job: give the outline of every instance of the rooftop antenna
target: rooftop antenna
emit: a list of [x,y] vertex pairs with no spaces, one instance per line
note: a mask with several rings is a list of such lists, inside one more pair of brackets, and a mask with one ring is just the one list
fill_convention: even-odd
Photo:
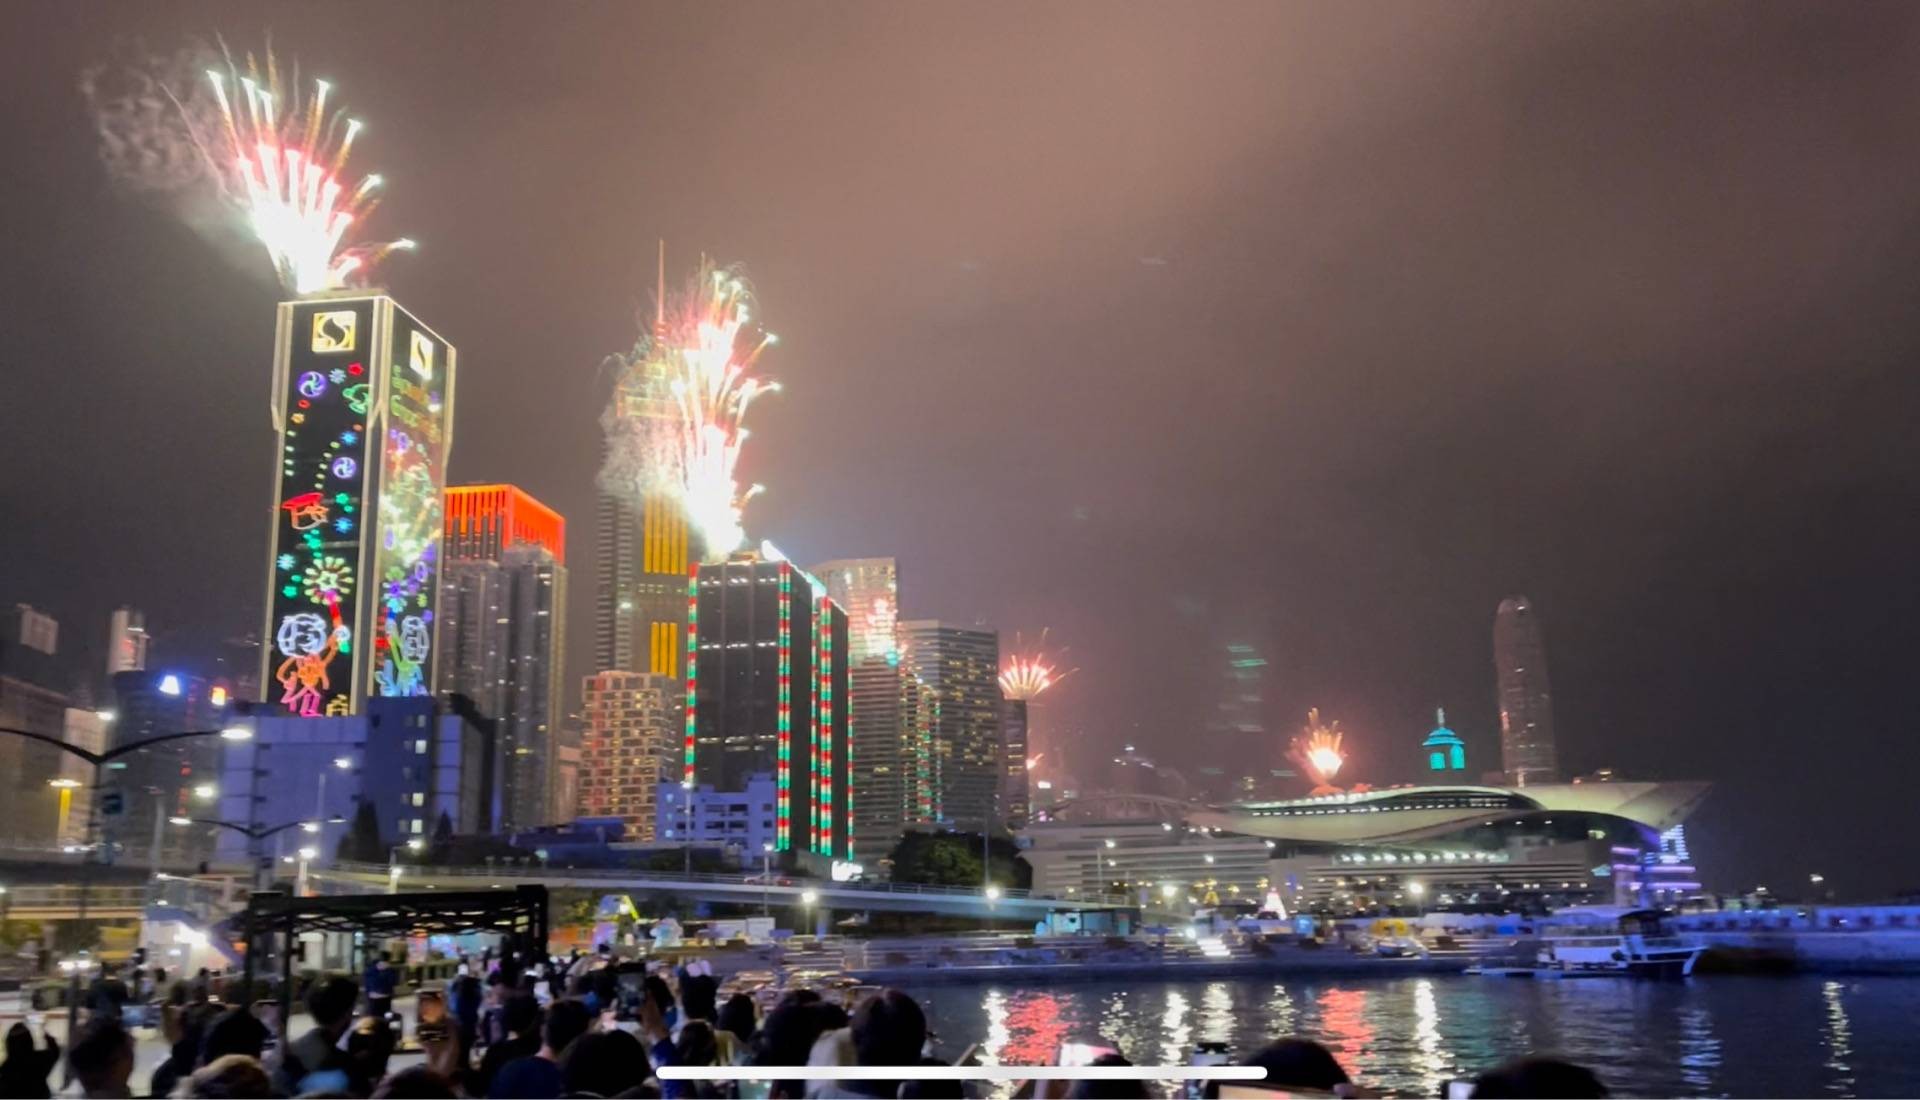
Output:
[[658,245],[657,289],[656,296],[656,317],[654,331],[656,339],[664,338],[665,333],[664,312],[664,297],[665,247],[664,238],[660,238]]

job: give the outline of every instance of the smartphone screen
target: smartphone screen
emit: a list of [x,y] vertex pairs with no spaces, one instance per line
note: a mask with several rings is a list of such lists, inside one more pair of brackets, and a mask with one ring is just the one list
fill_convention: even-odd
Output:
[[1060,1047],[1057,1064],[1063,1067],[1091,1065],[1096,1058],[1119,1053],[1116,1049],[1110,1046],[1081,1042],[1063,1042]]

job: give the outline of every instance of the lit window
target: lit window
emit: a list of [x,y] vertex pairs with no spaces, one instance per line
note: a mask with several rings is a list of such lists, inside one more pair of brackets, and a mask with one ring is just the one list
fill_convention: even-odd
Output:
[[416,818],[411,820],[410,831],[413,833],[418,834],[423,832],[423,819]]

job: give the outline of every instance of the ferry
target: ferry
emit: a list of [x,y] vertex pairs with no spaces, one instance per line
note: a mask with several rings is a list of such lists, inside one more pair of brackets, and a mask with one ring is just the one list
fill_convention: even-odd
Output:
[[1544,921],[1537,953],[1532,965],[1500,966],[1492,961],[1468,971],[1490,976],[1541,977],[1631,976],[1640,977],[1684,977],[1690,975],[1705,948],[1684,943],[1677,937],[1663,933],[1661,912],[1652,909],[1596,906],[1558,910]]

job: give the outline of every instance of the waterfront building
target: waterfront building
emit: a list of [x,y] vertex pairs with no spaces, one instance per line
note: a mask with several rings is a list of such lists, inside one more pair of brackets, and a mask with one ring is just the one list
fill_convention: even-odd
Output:
[[1074,894],[1122,894],[1135,904],[1177,901],[1211,905],[1223,900],[1260,900],[1267,887],[1272,846],[1259,838],[1207,831],[1189,823],[1176,802],[1117,800],[1110,810],[1065,815],[1029,824],[1021,833],[1022,856],[1033,869],[1033,889],[1038,892]]
[[[1663,834],[1681,823],[1707,793],[1704,782],[1533,783],[1526,788],[1455,785],[1392,788],[1280,801],[1235,804],[1193,811],[1190,824],[1275,843],[1271,877],[1290,907],[1345,912],[1415,905],[1466,910],[1537,910],[1570,905],[1638,899],[1618,868],[1660,858]],[[1666,871],[1676,889],[1699,888],[1689,875]]]
[[509,484],[450,487],[445,494],[444,564],[439,623],[442,691],[466,695],[481,714],[498,721],[495,771],[501,793],[502,829],[524,828],[556,820],[549,809],[554,780],[551,771],[561,712],[566,603],[565,520],[522,490]]
[[581,731],[572,724],[574,720],[570,715],[555,742],[555,755],[551,775],[550,816],[556,824],[563,825],[576,819],[579,815],[580,797]]
[[[447,710],[432,698],[375,698],[357,715],[328,717],[260,716],[239,720],[253,731],[250,740],[227,742],[215,802],[198,803],[178,816],[234,822],[264,829],[294,821],[318,824],[318,829],[291,828],[275,835],[261,855],[273,859],[310,845],[319,849],[323,860],[332,859],[363,804],[373,807],[383,848],[430,842],[443,814],[456,834],[493,833],[500,812],[493,773],[493,734],[479,724]],[[216,844],[219,859],[245,859],[248,840],[235,830],[192,825],[172,828],[168,832]]]
[[578,817],[614,819],[622,822],[629,840],[653,841],[657,790],[663,778],[678,777],[673,753],[678,744],[680,708],[674,702],[682,690],[678,679],[635,672],[604,671],[586,678],[583,693],[583,726],[579,752],[578,791],[575,812]]
[[745,550],[722,562],[695,566],[688,588],[687,714],[682,746],[681,779],[695,787],[711,786],[718,792],[745,792],[753,775],[773,774],[776,788],[776,850],[807,853],[833,860],[853,860],[851,775],[848,728],[850,638],[848,614],[828,596],[825,586],[789,561]]
[[280,303],[271,412],[278,434],[276,489],[270,529],[261,689],[288,714],[306,718],[358,714],[368,697],[432,697],[438,677],[436,619],[443,532],[442,495],[452,434],[455,349],[389,297],[365,291],[341,291]]
[[1428,770],[1432,772],[1463,772],[1466,766],[1465,749],[1464,743],[1458,735],[1446,726],[1444,709],[1436,709],[1436,728],[1429,733],[1422,745]]
[[931,693],[932,713],[928,716],[931,795],[927,800],[939,825],[962,831],[990,831],[1002,826],[998,813],[1002,798],[1004,749],[1000,727],[1001,692],[998,681],[999,652],[996,632],[962,627],[935,620],[903,621],[899,627],[904,648],[903,661]]
[[898,569],[893,557],[832,560],[816,565],[811,572],[825,585],[829,599],[846,611],[849,623],[849,676],[851,709],[849,739],[853,787],[858,791],[851,822],[853,841],[869,859],[882,857],[896,846],[907,821],[914,819],[910,789],[912,771],[910,683],[901,666],[898,630]]
[[743,856],[757,859],[777,843],[777,786],[772,773],[750,775],[741,791],[718,790],[708,783],[690,789],[677,782],[660,783],[656,800],[657,812],[654,835],[664,840],[699,845],[714,844],[737,848]]
[[1537,614],[1525,595],[1504,599],[1497,609],[1493,632],[1494,660],[1496,670],[1502,765],[1507,785],[1518,787],[1559,781],[1551,697],[1544,640]]
[[107,646],[106,670],[109,679],[122,672],[144,670],[147,666],[150,637],[146,631],[143,613],[129,606],[122,606],[114,611],[111,616]]

